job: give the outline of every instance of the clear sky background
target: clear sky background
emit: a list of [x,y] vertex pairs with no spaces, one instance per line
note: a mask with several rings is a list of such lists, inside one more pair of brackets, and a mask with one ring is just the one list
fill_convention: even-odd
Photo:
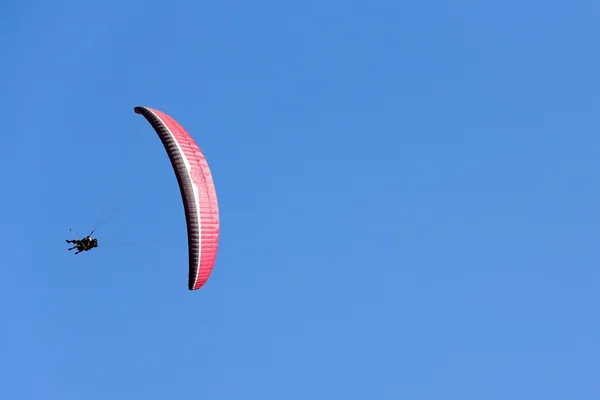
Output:
[[[9,1],[0,5],[2,131],[0,233],[0,399],[191,399],[532,400],[596,400],[600,398],[599,200],[600,140],[598,135],[600,3],[596,1],[300,1]],[[221,243],[213,274],[201,291],[187,291],[187,247],[182,202],[168,158],[151,126],[132,109],[141,104],[172,114],[196,139],[212,167],[221,211]],[[100,248],[76,256],[66,250],[70,227],[82,237],[97,225]]]

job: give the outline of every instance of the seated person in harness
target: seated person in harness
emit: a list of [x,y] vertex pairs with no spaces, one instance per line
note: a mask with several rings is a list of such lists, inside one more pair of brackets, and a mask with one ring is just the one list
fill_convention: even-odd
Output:
[[76,255],[83,251],[88,251],[93,248],[98,247],[98,242],[96,238],[93,238],[89,235],[80,240],[79,239],[71,240],[66,240],[67,243],[72,243],[76,245],[68,249],[69,250],[77,249]]

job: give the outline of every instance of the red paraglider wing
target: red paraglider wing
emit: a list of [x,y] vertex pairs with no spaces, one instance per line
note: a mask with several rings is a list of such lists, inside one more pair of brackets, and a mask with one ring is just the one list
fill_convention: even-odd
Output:
[[189,266],[188,290],[199,290],[207,281],[212,271],[217,254],[219,235],[219,213],[216,192],[209,167],[203,154],[194,140],[178,122],[163,112],[145,107],[134,107],[135,113],[143,115],[155,130],[159,137],[168,155],[174,170],[179,185],[185,212],[188,240]]

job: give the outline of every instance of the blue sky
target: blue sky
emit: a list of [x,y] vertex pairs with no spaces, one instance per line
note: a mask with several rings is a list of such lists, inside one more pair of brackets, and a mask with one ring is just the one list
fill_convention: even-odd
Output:
[[[231,2],[155,1],[9,1],[2,3],[0,15],[3,135],[0,286],[0,399],[237,399],[598,400],[600,393],[598,208],[600,56],[596,52],[600,6],[597,2],[519,1],[376,1]],[[221,241],[215,269],[206,286],[196,293],[187,291],[187,252],[182,205],[174,176],[158,139],[145,120],[132,112],[137,104],[160,109],[180,121],[197,140],[212,167],[221,211]],[[66,250],[70,227],[83,236],[98,224],[99,249],[76,256]]]

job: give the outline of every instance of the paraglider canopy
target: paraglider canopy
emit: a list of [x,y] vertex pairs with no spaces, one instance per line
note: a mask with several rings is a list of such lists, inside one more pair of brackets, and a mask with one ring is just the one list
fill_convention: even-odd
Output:
[[207,281],[213,269],[217,254],[219,235],[219,213],[216,192],[208,164],[202,152],[192,137],[180,124],[167,114],[154,109],[139,106],[134,108],[135,113],[143,115],[156,132],[164,147],[172,165],[180,190],[184,207],[187,231],[189,264],[188,285],[188,290],[196,290],[201,288]]

